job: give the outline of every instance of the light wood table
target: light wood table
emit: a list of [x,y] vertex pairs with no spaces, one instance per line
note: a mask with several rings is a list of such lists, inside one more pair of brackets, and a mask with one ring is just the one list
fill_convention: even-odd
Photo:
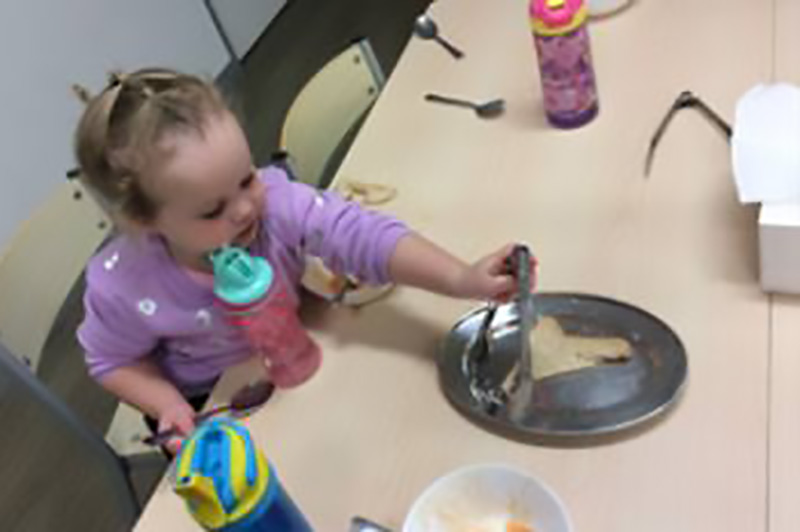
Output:
[[[772,340],[770,376],[770,405],[769,460],[770,470],[770,529],[774,532],[795,532],[800,526],[800,506],[797,502],[797,480],[800,474],[800,298],[781,295],[772,300],[771,326]],[[800,3],[793,0],[775,0],[776,11],[774,80],[800,84]],[[800,120],[800,115],[786,117],[792,120]]]
[[[737,98],[751,85],[771,78],[773,66],[773,4],[741,0],[643,0],[623,15],[594,24],[591,29],[602,104],[600,117],[589,126],[569,133],[550,129],[544,123],[525,0],[439,0],[430,9],[444,34],[466,50],[466,58],[455,62],[435,44],[412,39],[340,171],[340,176],[395,185],[400,191],[389,209],[431,238],[464,257],[477,257],[508,241],[527,241],[541,261],[541,289],[580,291],[613,297],[646,308],[668,322],[684,340],[690,360],[690,383],[674,414],[641,435],[609,445],[578,449],[526,446],[486,433],[457,414],[441,396],[433,360],[438,341],[471,304],[402,289],[387,300],[361,311],[329,312],[318,335],[327,355],[322,371],[305,387],[279,396],[251,420],[252,433],[279,470],[286,485],[320,531],[345,530],[351,516],[358,513],[398,528],[413,500],[435,478],[455,468],[479,462],[504,462],[523,468],[548,483],[567,503],[578,531],[597,532],[753,532],[766,530],[768,515],[768,379],[770,303],[757,284],[756,212],[737,204],[731,176],[729,147],[713,128],[691,111],[680,113],[661,144],[650,180],[643,179],[644,156],[650,136],[678,92],[691,88],[729,118]],[[195,530],[180,501],[163,485],[148,505],[137,531]],[[471,112],[424,102],[422,96],[429,91],[487,100],[501,95],[508,101],[507,115],[492,121],[479,120]],[[217,391],[224,396],[249,373],[246,367],[228,373]]]

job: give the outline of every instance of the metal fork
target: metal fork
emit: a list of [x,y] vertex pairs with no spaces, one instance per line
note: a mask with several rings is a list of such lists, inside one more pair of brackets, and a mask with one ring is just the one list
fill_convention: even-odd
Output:
[[499,304],[492,302],[487,307],[481,324],[467,350],[467,354],[464,360],[466,365],[464,369],[469,379],[470,392],[477,402],[491,414],[506,402],[499,389],[491,387],[483,375],[481,366],[486,362],[491,352],[491,326]]

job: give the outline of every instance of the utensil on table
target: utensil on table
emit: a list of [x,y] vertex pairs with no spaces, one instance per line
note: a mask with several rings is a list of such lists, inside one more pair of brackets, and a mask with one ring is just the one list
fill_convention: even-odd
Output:
[[356,516],[351,519],[350,532],[392,532],[392,530],[360,516]]
[[515,329],[518,336],[517,342],[519,346],[519,357],[513,377],[505,388],[508,399],[509,416],[512,420],[524,418],[533,406],[534,386],[534,378],[532,370],[531,332],[538,321],[534,304],[534,296],[532,292],[531,267],[533,259],[527,246],[517,245],[512,252],[512,270],[517,280],[518,292],[516,300],[516,309],[519,316],[519,326]]
[[446,104],[473,109],[480,118],[492,118],[501,115],[505,109],[505,101],[502,99],[494,99],[484,103],[477,103],[467,100],[431,93],[425,94],[425,100],[433,102]]
[[442,46],[456,59],[460,59],[465,55],[462,51],[439,35],[438,27],[434,20],[426,14],[422,14],[415,20],[414,27],[414,34],[420,38],[427,40],[433,40],[437,42]]
[[469,352],[467,358],[472,363],[479,364],[489,356],[491,349],[491,341],[489,333],[492,322],[497,309],[497,303],[490,303],[483,318],[479,329],[469,347]]
[[[239,417],[264,404],[269,400],[274,391],[274,385],[266,381],[260,381],[256,383],[248,385],[236,392],[229,404],[219,406],[198,415],[194,417],[195,426],[217,415],[228,412],[232,413],[235,417]],[[143,439],[142,442],[148,445],[163,445],[172,438],[180,435],[177,429],[172,428],[157,433]]]
[[[495,300],[487,304],[480,326],[469,344],[464,357],[464,373],[470,377],[470,389],[473,396],[489,410],[504,406],[507,399],[504,391],[490,382],[486,377],[483,366],[487,363],[491,355],[492,347],[492,324],[499,305]],[[504,261],[504,270],[507,275],[516,275],[515,268],[514,250]]]
[[490,303],[487,307],[480,326],[473,339],[468,346],[466,354],[463,359],[465,364],[464,373],[470,377],[469,385],[471,393],[479,403],[489,410],[501,407],[505,404],[505,398],[486,380],[482,367],[488,360],[491,354],[491,325],[498,307],[497,303]]
[[652,166],[656,150],[666,130],[676,113],[684,109],[695,109],[699,112],[723,133],[727,140],[730,142],[733,136],[733,127],[700,98],[690,91],[687,90],[680,93],[662,120],[650,141],[646,158],[644,175],[646,179],[649,176]]
[[[492,372],[487,371],[492,351],[492,323],[499,307],[498,302],[492,302],[487,305],[479,328],[470,342],[464,356],[464,374],[470,378],[469,385],[471,394],[489,413],[508,406],[510,393],[519,387],[528,398],[532,397],[532,383],[525,383],[519,374],[522,364],[519,360],[508,370],[499,383],[487,375]],[[534,271],[535,260],[525,245],[517,245],[506,259],[504,267],[507,274],[516,278],[518,292],[512,305],[515,309],[519,309],[519,301],[527,302],[531,299],[535,281],[531,279]],[[530,357],[529,341],[524,338],[522,329],[519,325],[514,331],[519,354],[517,358]],[[532,326],[530,319],[526,327],[528,336]],[[521,322],[520,311],[516,310],[517,320]],[[530,364],[525,364],[531,376]]]

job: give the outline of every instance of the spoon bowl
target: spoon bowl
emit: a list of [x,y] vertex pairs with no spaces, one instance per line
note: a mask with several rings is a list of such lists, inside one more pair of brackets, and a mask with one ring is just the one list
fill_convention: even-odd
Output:
[[476,113],[482,118],[491,118],[499,116],[505,112],[505,101],[502,99],[495,99],[478,105],[474,108]]
[[416,36],[426,40],[435,39],[438,35],[438,27],[434,20],[426,14],[422,14],[415,20],[414,27],[414,32]]
[[425,14],[421,14],[415,21],[414,26],[414,34],[418,37],[425,40],[433,40],[437,42],[449,52],[455,59],[461,59],[464,55],[462,51],[439,35],[439,30],[437,25],[431,17]]

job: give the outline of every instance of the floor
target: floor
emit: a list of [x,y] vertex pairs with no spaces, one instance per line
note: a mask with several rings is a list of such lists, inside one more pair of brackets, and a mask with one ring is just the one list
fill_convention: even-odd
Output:
[[[244,60],[244,69],[233,74],[233,104],[241,112],[257,164],[264,164],[277,149],[280,129],[285,113],[294,96],[308,78],[330,58],[353,41],[362,37],[368,37],[386,74],[390,74],[409,37],[413,19],[426,8],[431,0],[408,0],[401,2],[377,2],[369,0],[334,0],[323,2],[312,0],[289,0],[288,4],[273,22]],[[117,402],[86,376],[81,353],[73,334],[81,318],[81,302],[82,286],[76,286],[57,321],[46,347],[40,367],[40,378],[93,428],[104,433],[109,425]],[[144,502],[163,471],[163,464],[159,467],[149,467],[135,476],[135,486]],[[0,516],[14,506],[13,502],[0,496]],[[61,530],[73,530],[68,523],[61,523]],[[23,530],[37,532],[43,529],[33,526]],[[15,451],[3,448],[3,454]]]

